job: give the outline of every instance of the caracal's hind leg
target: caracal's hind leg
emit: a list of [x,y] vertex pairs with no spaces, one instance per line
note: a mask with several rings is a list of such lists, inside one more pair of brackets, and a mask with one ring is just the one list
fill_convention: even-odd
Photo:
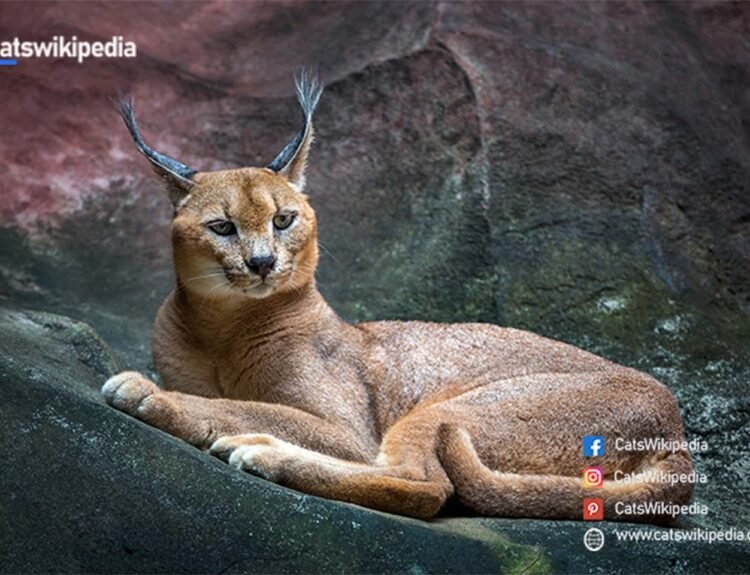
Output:
[[435,516],[453,491],[451,483],[440,465],[435,448],[435,442],[439,421],[418,416],[407,416],[385,436],[379,457],[372,463],[357,463],[329,456],[288,443],[266,434],[247,434],[221,438],[211,448],[212,453],[227,460],[229,464],[259,476],[303,492],[331,499],[341,500],[384,511],[426,519]]
[[[619,438],[628,441],[657,438],[676,443],[684,439],[677,403],[669,390],[649,376],[626,368],[617,368],[609,371],[572,374],[539,374],[509,379],[475,389],[435,406],[446,425],[441,426],[437,443],[440,460],[454,487],[457,497],[462,503],[484,515],[581,519],[583,497],[592,496],[604,499],[605,519],[670,522],[674,517],[630,514],[622,504],[617,512],[617,502],[626,504],[656,502],[682,505],[690,500],[692,484],[661,482],[660,474],[689,474],[692,468],[689,452],[683,450],[640,452],[615,449]],[[582,439],[585,435],[604,435],[606,448],[603,457],[583,458]],[[605,478],[603,487],[585,488],[582,479],[583,466],[603,467]],[[630,482],[612,481],[615,471],[633,474]]]

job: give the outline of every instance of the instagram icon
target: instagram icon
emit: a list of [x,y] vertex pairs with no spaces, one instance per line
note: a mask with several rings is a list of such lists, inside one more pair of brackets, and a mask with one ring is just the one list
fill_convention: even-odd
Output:
[[585,467],[583,471],[583,486],[586,488],[603,487],[604,473],[602,467]]

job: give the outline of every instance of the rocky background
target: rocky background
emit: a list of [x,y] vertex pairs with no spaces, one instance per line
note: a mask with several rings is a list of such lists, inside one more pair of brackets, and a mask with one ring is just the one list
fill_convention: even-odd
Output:
[[119,89],[132,91],[147,142],[200,170],[266,164],[299,127],[291,76],[300,63],[316,63],[327,86],[320,108],[307,188],[320,219],[322,254],[318,284],[340,314],[350,320],[401,318],[490,322],[538,331],[649,372],[671,387],[681,403],[689,438],[705,439],[710,449],[694,458],[709,482],[697,488],[696,499],[710,507],[709,516],[685,518],[682,527],[748,529],[750,485],[750,4],[740,2],[658,3],[509,2],[0,3],[0,39],[49,40],[55,35],[98,41],[121,35],[139,46],[136,60],[22,60],[17,67],[0,68],[0,375],[0,485],[0,572],[379,572],[744,572],[750,560],[750,543],[618,543],[611,523],[602,524],[608,543],[595,555],[582,548],[583,523],[461,518],[422,523],[304,496],[240,473],[103,405],[97,390],[108,375],[121,368],[149,369],[149,324],[172,283],[169,238],[170,204],[112,108],[110,98]]

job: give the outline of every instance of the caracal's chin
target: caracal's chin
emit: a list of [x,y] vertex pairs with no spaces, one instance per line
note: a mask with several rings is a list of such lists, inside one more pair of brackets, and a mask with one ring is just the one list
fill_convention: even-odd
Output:
[[224,277],[218,277],[214,276],[204,277],[191,282],[184,282],[183,286],[187,288],[192,293],[200,297],[208,299],[263,299],[273,294],[279,287],[276,282],[256,280],[248,281],[244,278],[240,280],[231,280]]
[[255,277],[244,277],[235,281],[229,281],[229,290],[236,295],[252,299],[261,299],[266,298],[276,293],[287,290],[290,286],[291,273],[281,273],[270,274],[265,280]]
[[239,289],[235,288],[235,291],[238,291],[246,297],[253,299],[262,299],[267,297],[276,291],[276,286],[264,282],[253,286],[244,287]]

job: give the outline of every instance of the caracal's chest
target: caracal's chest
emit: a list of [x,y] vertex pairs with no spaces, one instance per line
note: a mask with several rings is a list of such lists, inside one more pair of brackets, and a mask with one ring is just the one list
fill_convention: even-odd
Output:
[[307,355],[304,343],[295,338],[279,338],[278,334],[258,337],[242,332],[223,345],[214,347],[209,353],[213,367],[213,376],[222,396],[227,398],[260,401],[278,402],[303,375],[303,365],[311,360]]

